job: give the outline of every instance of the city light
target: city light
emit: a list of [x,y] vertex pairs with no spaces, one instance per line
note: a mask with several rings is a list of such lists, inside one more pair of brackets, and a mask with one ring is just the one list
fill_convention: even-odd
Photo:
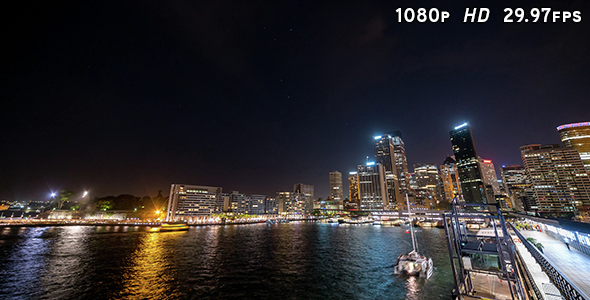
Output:
[[378,140],[376,139],[381,139],[382,136],[375,136],[374,139],[375,139]]
[[455,130],[459,129],[468,125],[467,123],[464,123],[460,125],[456,127],[455,126]]
[[88,195],[88,191],[84,191],[83,196],[81,197],[86,197]]
[[483,162],[486,163],[493,163],[491,162],[493,161],[489,160],[484,159]]
[[52,192],[51,195],[51,197],[54,197],[52,198],[56,197],[56,193],[54,192]]
[[367,162],[366,166],[367,165],[368,166],[375,165],[375,162]]
[[566,128],[576,127],[589,126],[590,126],[590,122],[582,122],[580,123],[575,123],[563,125],[557,127],[558,132],[559,131]]
[[358,173],[356,172],[349,172],[350,175],[355,175]]

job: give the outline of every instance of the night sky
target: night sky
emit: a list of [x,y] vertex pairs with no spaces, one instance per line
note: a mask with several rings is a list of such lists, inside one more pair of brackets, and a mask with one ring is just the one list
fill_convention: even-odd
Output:
[[[478,153],[496,164],[522,164],[518,147],[532,143],[560,143],[557,125],[590,120],[590,2],[586,1],[391,1],[214,1],[101,1],[62,3],[47,0],[36,4],[20,1],[3,9],[0,154],[0,200],[46,199],[51,191],[67,188],[79,193],[88,188],[93,197],[127,193],[138,196],[168,194],[171,183],[210,185],[248,193],[274,194],[281,190],[289,190],[298,182],[315,185],[315,197],[327,197],[330,171],[339,170],[345,175],[373,153],[373,136],[398,129],[404,136],[410,170],[415,163],[441,163],[452,151],[448,131],[466,121],[471,125]],[[530,7],[582,11],[582,23],[503,23],[504,7]],[[395,8],[435,7],[451,12],[451,18],[444,23],[398,23]],[[462,23],[465,7],[490,7],[491,16],[487,23]]]

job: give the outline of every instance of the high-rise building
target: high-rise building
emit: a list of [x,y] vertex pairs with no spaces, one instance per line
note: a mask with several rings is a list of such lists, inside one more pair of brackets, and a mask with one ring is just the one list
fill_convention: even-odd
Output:
[[394,151],[395,163],[396,167],[400,193],[403,195],[409,194],[410,196],[412,193],[409,182],[409,174],[406,155],[405,144],[403,140],[402,135],[400,131],[395,131],[390,134]]
[[533,196],[529,199],[527,196],[527,189],[530,189],[530,186],[526,171],[522,165],[509,165],[507,166],[503,165],[501,174],[502,182],[511,203],[511,207],[518,211],[533,210],[537,209]]
[[461,188],[455,159],[452,157],[447,157],[439,168],[439,175],[440,175],[444,191],[445,200],[451,203],[455,197],[461,197]]
[[418,204],[427,208],[432,208],[438,204],[440,192],[439,189],[439,184],[440,180],[437,167],[433,164],[414,164],[414,173],[416,180],[417,189],[414,189],[417,204]]
[[457,168],[459,172],[459,177],[463,196],[463,200],[467,203],[493,203],[486,198],[486,188],[484,185],[483,179],[473,138],[469,125],[465,123],[458,126],[450,132],[451,142],[453,147],[454,155],[457,162]]
[[349,172],[348,182],[349,190],[349,202],[354,203],[355,203],[357,207],[360,205],[359,183],[358,176],[358,172],[354,171],[355,172]]
[[310,201],[306,195],[298,192],[277,192],[277,197],[276,197],[278,204],[278,213],[284,215],[307,215],[313,211],[313,201]]
[[337,171],[334,171],[329,173],[330,193],[330,197],[331,197],[333,201],[342,203],[343,199],[343,190],[342,173],[341,173]]
[[264,203],[265,214],[278,214],[278,204],[276,198],[268,197],[266,197]]
[[484,184],[486,186],[491,186],[493,191],[493,195],[500,195],[500,188],[495,167],[492,161],[488,159],[484,159],[479,156],[479,161],[483,178]]
[[216,210],[219,199],[222,193],[222,188],[218,187],[178,184],[172,184],[167,209],[166,221],[187,220],[193,217],[206,216],[213,214]]
[[313,211],[314,197],[314,186],[312,185],[307,185],[300,183],[294,185],[293,190],[294,194],[301,194],[305,202],[305,213],[310,215]]
[[521,155],[527,175],[531,183],[531,186],[538,209],[539,213],[568,212],[572,212],[577,211],[579,206],[586,205],[590,205],[590,179],[577,150],[571,147],[561,147],[558,145],[544,145],[534,144],[520,147]]
[[260,195],[252,194],[254,195],[250,195],[247,199],[248,205],[248,214],[252,214],[257,215],[265,214],[265,202],[266,196],[264,195]]
[[394,147],[392,137],[388,134],[380,136],[374,136],[375,142],[374,147],[376,163],[383,167],[385,174],[385,182],[387,187],[388,203],[395,205],[399,200],[401,204],[403,198],[400,192],[399,186],[398,173],[396,164]]
[[228,194],[229,198],[229,212],[231,212],[237,214],[243,214],[248,213],[248,206],[247,195],[243,194],[238,191],[233,191]]
[[370,162],[365,165],[359,165],[357,170],[360,202],[359,210],[366,211],[376,211],[389,210],[389,201],[388,190],[386,182],[386,172],[384,167],[380,164],[374,162]]
[[580,122],[582,123],[577,123],[562,125],[556,128],[560,135],[562,141],[566,147],[571,147],[576,148],[579,153],[582,160],[587,171],[590,172],[590,122]]

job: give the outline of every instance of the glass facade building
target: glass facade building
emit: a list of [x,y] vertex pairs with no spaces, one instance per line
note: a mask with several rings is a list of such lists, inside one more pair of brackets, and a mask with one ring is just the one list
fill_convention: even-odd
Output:
[[532,145],[525,145],[520,148],[522,158],[527,175],[530,181],[535,200],[540,213],[547,212],[571,212],[578,211],[578,207],[590,205],[590,179],[577,150],[571,147],[561,147],[558,145],[544,145],[534,144]]
[[366,211],[380,211],[389,209],[390,199],[386,182],[386,172],[384,167],[380,164],[373,163],[369,163],[366,165],[359,165],[357,170],[359,191],[359,204],[360,202],[359,210]]
[[451,141],[455,158],[457,162],[457,167],[463,196],[463,200],[467,203],[481,203],[485,204],[489,202],[486,196],[486,188],[485,188],[477,154],[472,134],[469,125],[466,123],[456,127],[450,133]]
[[208,216],[218,211],[218,206],[219,200],[222,196],[222,187],[217,187],[203,186],[180,184],[172,184],[168,203],[166,219],[167,221],[188,220],[193,217]]
[[400,200],[400,205],[404,200],[400,192],[397,167],[393,142],[391,135],[375,136],[375,140],[374,149],[376,162],[383,167],[385,174],[385,182],[387,187],[388,203],[395,204]]
[[563,125],[556,127],[560,135],[562,141],[566,147],[572,147],[577,149],[587,171],[590,172],[590,122],[584,122],[580,123],[576,123]]

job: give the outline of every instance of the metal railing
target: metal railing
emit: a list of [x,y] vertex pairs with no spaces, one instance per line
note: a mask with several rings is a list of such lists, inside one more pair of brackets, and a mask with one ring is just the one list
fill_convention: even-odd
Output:
[[538,249],[538,248],[533,245],[516,229],[514,225],[510,223],[510,225],[524,245],[535,259],[542,269],[549,277],[552,282],[559,290],[564,298],[570,300],[590,300],[590,298],[577,287],[562,273],[552,265]]
[[524,260],[521,255],[517,250],[516,252],[516,256],[517,262],[521,268],[520,269],[524,273],[522,277],[525,281],[528,287],[533,290],[537,300],[543,300],[544,298],[541,292],[535,282]]

